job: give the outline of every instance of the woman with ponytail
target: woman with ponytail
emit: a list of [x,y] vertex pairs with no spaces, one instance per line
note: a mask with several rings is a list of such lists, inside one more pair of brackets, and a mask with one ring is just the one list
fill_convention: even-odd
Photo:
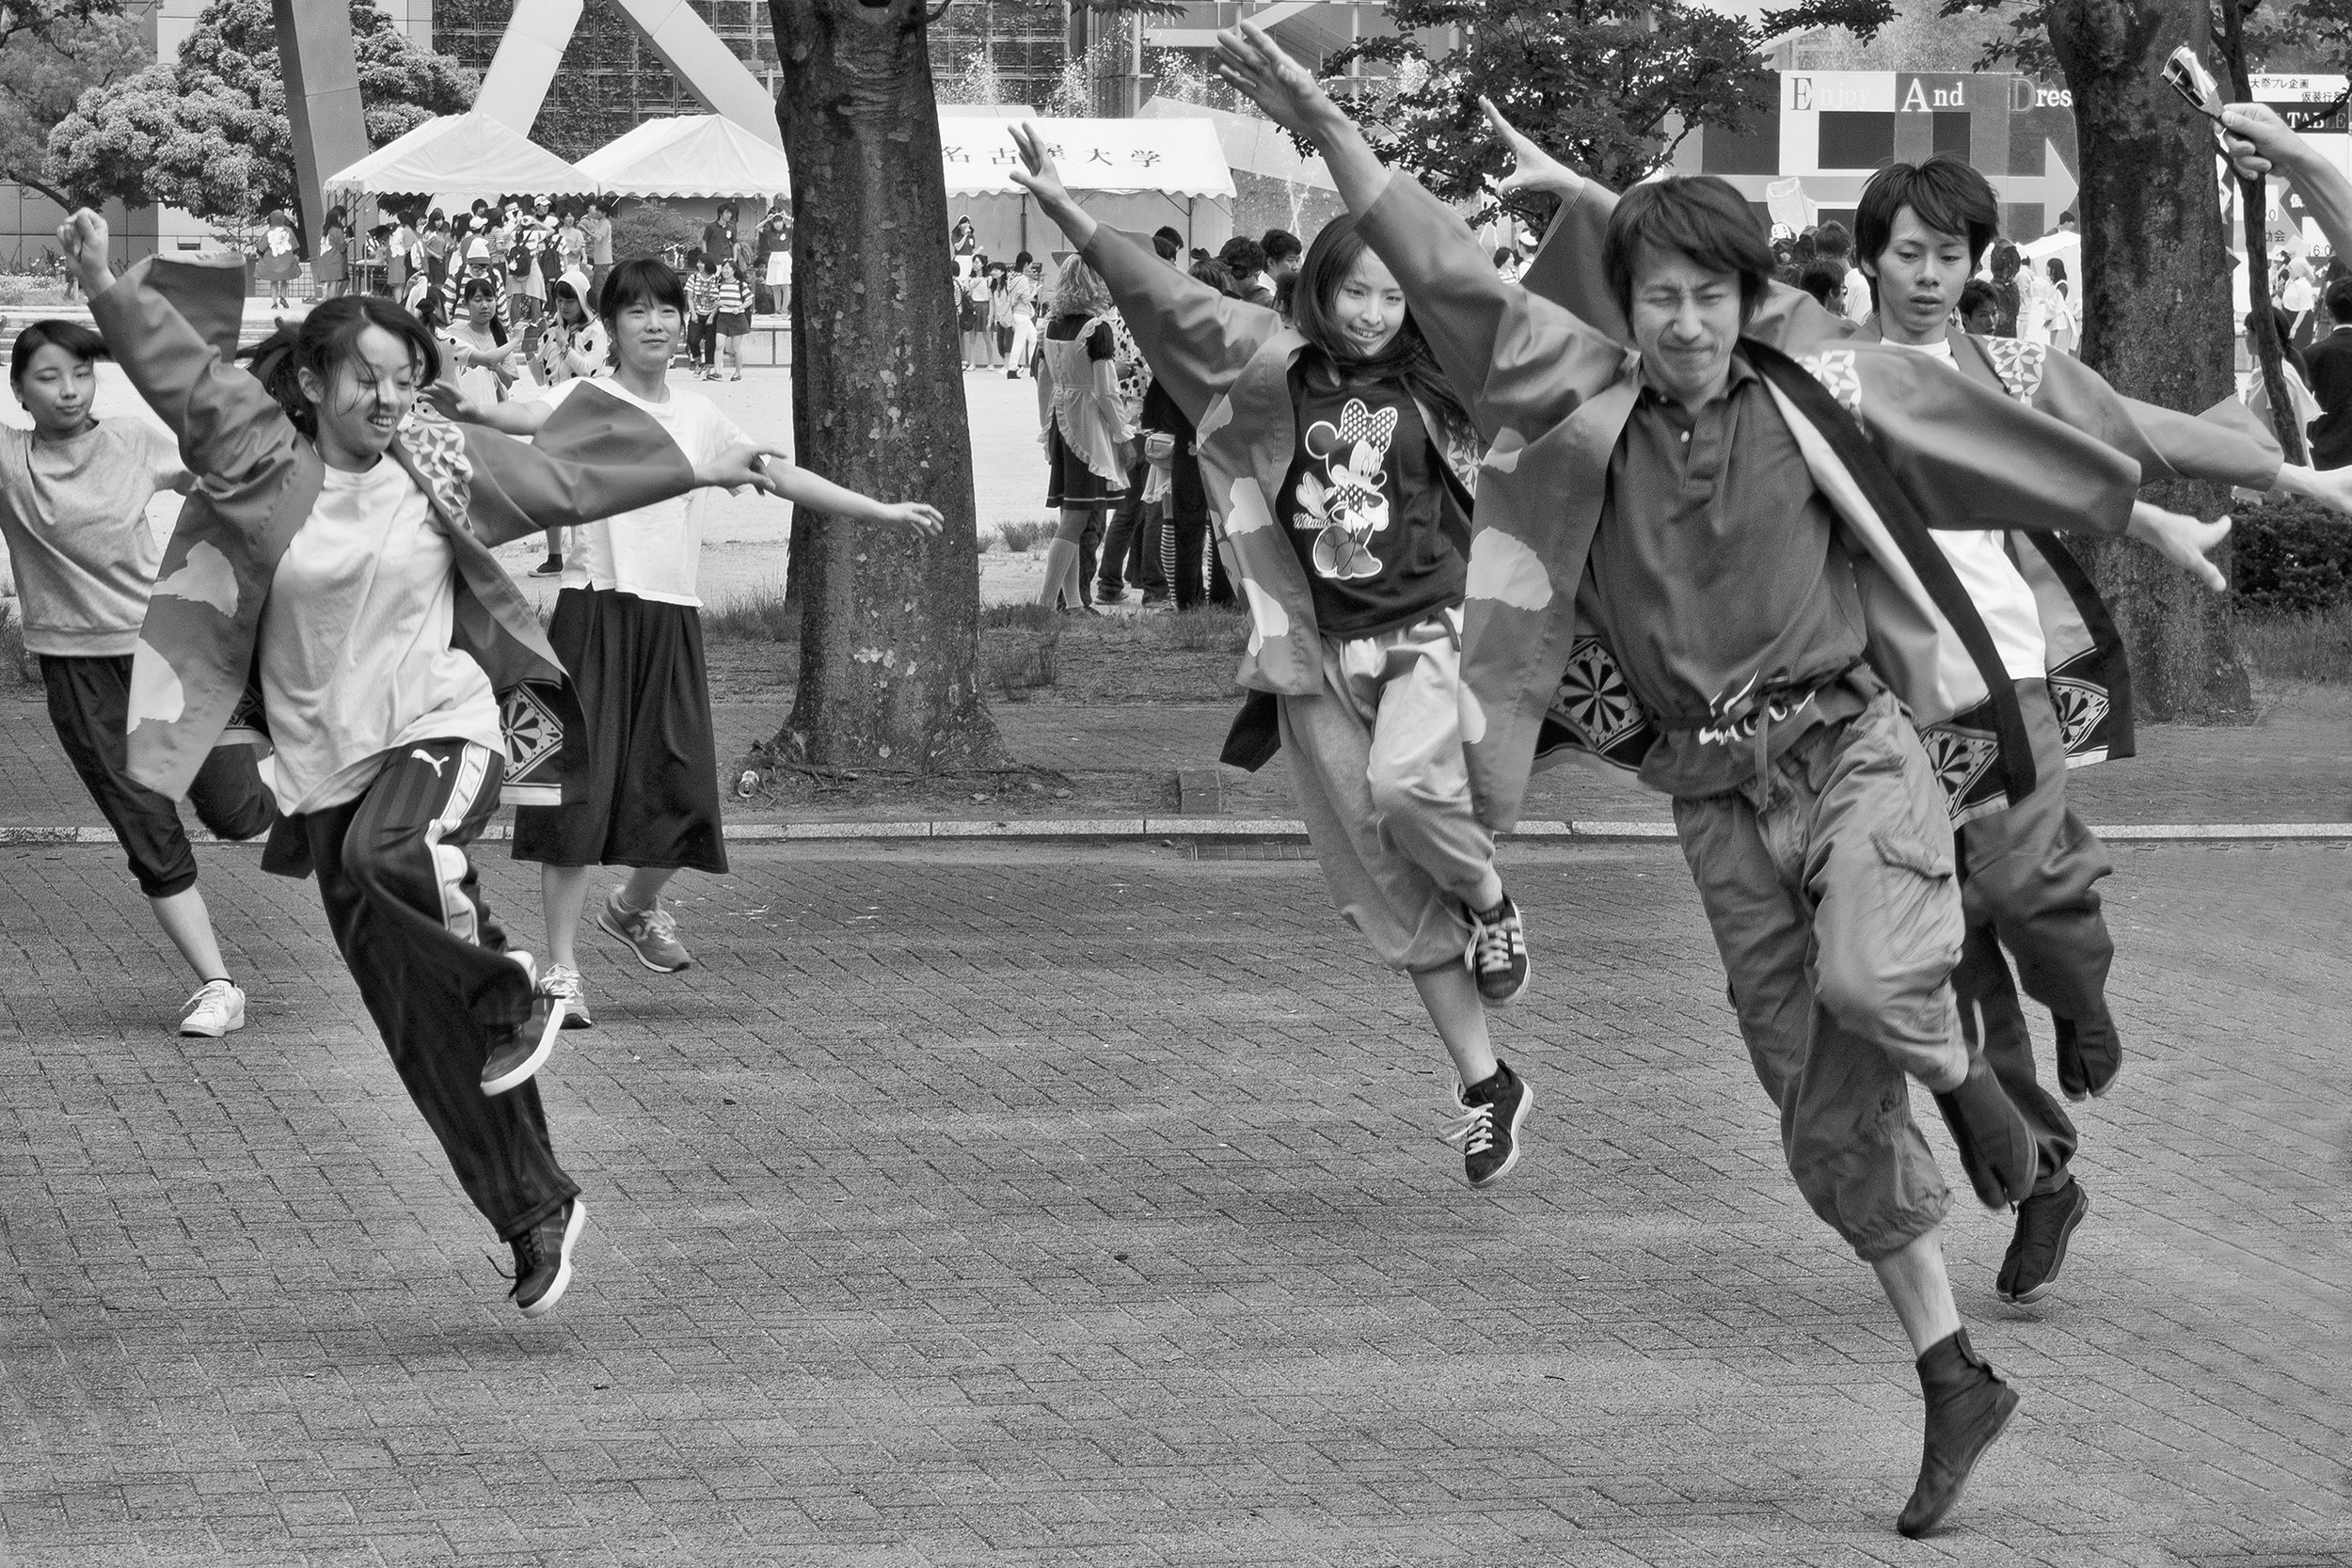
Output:
[[509,951],[465,852],[499,804],[501,777],[553,779],[569,685],[531,609],[490,552],[495,546],[560,524],[583,523],[711,484],[766,483],[750,445],[697,466],[658,424],[617,400],[574,399],[533,445],[422,415],[414,405],[443,362],[428,328],[389,300],[348,295],[326,301],[259,346],[243,371],[192,325],[186,309],[233,343],[243,272],[150,258],[117,280],[108,265],[105,220],[84,209],[58,230],[113,356],[176,437],[196,483],[167,546],[132,662],[127,719],[129,772],[150,790],[180,797],[258,676],[260,711],[274,745],[278,817],[263,868],[299,877],[315,871],[335,941],[409,1091],[469,1196],[515,1250],[515,1301],[532,1318],[550,1310],[566,1288],[584,1213],[577,1187],[556,1164],[532,1075],[550,1049],[561,1012],[547,1006],[529,955]]
[[1530,1091],[1491,1049],[1486,1009],[1517,996],[1529,973],[1523,926],[1494,865],[1493,840],[1471,808],[1459,717],[1461,607],[1467,578],[1475,441],[1469,421],[1384,266],[1346,218],[1328,225],[1307,250],[1295,292],[1295,330],[1270,309],[1232,297],[1169,266],[1147,241],[1100,226],[1069,197],[1038,134],[1012,127],[1027,168],[1015,174],[1108,289],[1162,388],[1194,427],[1212,515],[1232,550],[1254,626],[1237,680],[1251,692],[1225,758],[1254,768],[1279,744],[1333,899],[1387,964],[1410,975],[1455,1067],[1466,1178],[1483,1188],[1513,1167]]

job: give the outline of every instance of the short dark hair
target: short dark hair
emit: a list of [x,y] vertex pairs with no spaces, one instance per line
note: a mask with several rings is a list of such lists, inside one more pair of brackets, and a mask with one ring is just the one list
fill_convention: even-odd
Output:
[[1825,306],[1829,293],[1845,288],[1848,270],[1841,261],[1816,257],[1803,264],[1797,276],[1797,286]]
[[2339,324],[2352,324],[2352,276],[2339,278],[2329,284],[2325,295],[2326,309],[2331,319]]
[[1184,236],[1172,227],[1164,225],[1155,231],[1152,237],[1155,242],[1167,242],[1172,244],[1179,253],[1184,248]]
[[1169,230],[1164,229],[1154,233],[1152,243],[1161,261],[1174,261],[1183,249],[1182,240]]
[[21,384],[35,354],[41,348],[54,345],[65,350],[79,362],[87,365],[109,355],[103,338],[91,328],[72,321],[59,319],[42,319],[24,327],[16,338],[11,352],[9,377],[12,386]]
[[1844,224],[1833,220],[1819,226],[1813,231],[1814,248],[1817,255],[1829,257],[1851,256],[1853,237]]
[[1299,239],[1294,234],[1279,229],[1269,229],[1260,239],[1261,247],[1270,265],[1284,259],[1302,256],[1304,248]]
[[1230,270],[1221,262],[1213,259],[1193,262],[1189,269],[1189,276],[1195,280],[1210,286],[1226,297],[1239,297],[1238,287]]
[[600,318],[609,325],[614,322],[621,310],[630,305],[670,306],[685,316],[688,308],[685,285],[677,273],[658,258],[641,257],[621,262],[604,278],[597,304]]
[[1684,256],[1709,272],[1736,274],[1740,283],[1742,323],[1753,313],[1776,277],[1776,263],[1764,229],[1748,201],[1727,181],[1713,175],[1688,175],[1641,182],[1626,194],[1609,218],[1602,240],[1603,277],[1621,311],[1629,316],[1636,274],[1645,252]]
[[1237,277],[1263,272],[1267,264],[1265,252],[1257,241],[1242,236],[1235,236],[1228,240],[1218,253],[1218,258]]
[[1963,288],[1958,303],[1958,311],[1963,324],[1980,308],[1987,307],[1998,311],[1998,296],[1991,283],[1981,278],[1971,278]]
[[1945,152],[1915,166],[1902,163],[1890,164],[1869,179],[1854,215],[1859,260],[1874,263],[1891,243],[1894,226],[1904,207],[1912,210],[1923,225],[1936,232],[1964,238],[1969,262],[1973,267],[2000,230],[1999,200],[1985,177],[1963,160]]
[[248,352],[251,372],[304,436],[317,438],[317,406],[300,390],[299,372],[306,369],[331,384],[335,371],[354,357],[357,341],[371,328],[382,327],[404,341],[421,386],[439,378],[442,358],[432,331],[409,310],[381,296],[347,294],[315,304],[299,324],[282,325]]

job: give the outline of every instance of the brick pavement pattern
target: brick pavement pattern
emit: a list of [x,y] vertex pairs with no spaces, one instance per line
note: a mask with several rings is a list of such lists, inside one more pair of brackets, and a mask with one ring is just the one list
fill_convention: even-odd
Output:
[[[559,1148],[592,1205],[578,1283],[553,1317],[527,1324],[326,942],[312,887],[262,877],[249,849],[205,849],[206,886],[252,1002],[253,1025],[217,1044],[168,1035],[176,969],[108,848],[0,850],[0,1560],[14,1568],[118,1563],[1390,1564],[2352,1564],[2352,1357],[2344,1329],[2349,849],[2174,847],[2119,854],[2115,1003],[2132,1054],[2112,1096],[2084,1108],[2081,1171],[2098,1204],[2054,1300],[2011,1310],[1992,1293],[2007,1219],[1956,1212],[1951,1263],[1964,1321],[2026,1399],[1946,1536],[1908,1544],[1891,1529],[1916,1465],[1918,1393],[1899,1333],[1869,1278],[1797,1200],[1736,1036],[1688,875],[1664,845],[1513,852],[1506,864],[1537,938],[1536,981],[1498,1034],[1539,1095],[1520,1171],[1477,1195],[1438,1138],[1445,1077],[1410,990],[1371,964],[1298,858],[1192,859],[1173,851],[743,847],[731,878],[679,879],[696,969],[660,978],[586,948],[598,1027],[567,1037],[543,1078]],[[521,942],[536,943],[535,881],[494,851],[485,881]]]

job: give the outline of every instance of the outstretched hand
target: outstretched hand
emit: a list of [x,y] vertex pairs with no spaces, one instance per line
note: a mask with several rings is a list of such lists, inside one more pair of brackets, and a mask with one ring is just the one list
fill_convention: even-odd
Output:
[[2142,501],[2136,503],[2126,533],[2182,568],[2215,592],[2224,592],[2228,583],[2220,571],[2207,557],[2231,532],[2232,519],[2226,515],[2209,523]]
[[1243,20],[1235,28],[1218,32],[1216,74],[1260,106],[1274,122],[1302,136],[1316,140],[1341,113],[1306,67],[1294,58],[1255,24]]
[[111,286],[110,228],[103,215],[86,207],[76,210],[56,230],[62,256],[73,267],[87,295],[93,298]]
[[1490,99],[1481,95],[1478,104],[1490,129],[1514,158],[1514,169],[1495,183],[1497,193],[1505,197],[1522,192],[1548,192],[1566,198],[1577,195],[1584,182],[1583,177],[1558,161],[1513,125],[1503,116]]
[[1009,131],[1025,166],[1011,170],[1011,179],[1038,199],[1041,212],[1061,230],[1073,247],[1083,249],[1095,231],[1095,220],[1081,208],[1062,182],[1041,128],[1036,122],[1013,121]]
[[747,440],[734,443],[710,463],[696,465],[695,475],[698,485],[734,489],[750,486],[771,491],[763,465],[770,456],[789,460],[789,451],[785,448],[765,443]]
[[462,394],[454,382],[445,378],[432,382],[419,390],[419,399],[443,418],[455,422],[474,422],[479,413],[475,405]]
[[906,531],[921,537],[936,537],[944,531],[945,517],[935,507],[920,502],[881,503],[873,520],[885,527]]
[[2271,172],[2292,156],[2301,138],[2274,110],[2261,103],[2241,103],[2225,105],[2220,116],[2221,138],[2234,173],[2241,179],[2252,179]]

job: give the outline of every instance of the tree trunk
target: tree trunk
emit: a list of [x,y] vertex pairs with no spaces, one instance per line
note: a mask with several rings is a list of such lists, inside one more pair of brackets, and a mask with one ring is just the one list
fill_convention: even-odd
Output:
[[[2285,388],[2282,351],[2269,291],[2265,179],[2260,174],[2239,181],[2249,303],[2248,335],[2271,414],[2272,424],[2287,462],[2302,466],[2309,462],[2294,403]],[[2225,29],[2222,43],[2233,102],[2252,102],[2254,96],[2247,63],[2241,0],[2224,0]]]
[[[2124,394],[2189,412],[2207,408],[2234,391],[2231,272],[2211,123],[2183,106],[2159,75],[2165,55],[2185,42],[2204,50],[2210,26],[2205,0],[2053,0],[2044,10],[2053,49],[2072,89],[2082,164],[2078,205],[2083,239],[2083,358]],[[2247,671],[2233,641],[2229,598],[2210,593],[2146,549],[2118,541],[2090,550],[2090,566],[2118,622],[2130,654],[2137,705],[2148,719],[2242,716],[2251,708]],[[2169,483],[2150,486],[2145,497],[2157,504],[2211,517],[2227,500],[2211,485]]]
[[925,499],[946,515],[945,534],[929,541],[800,510],[792,556],[801,574],[802,662],[796,705],[771,748],[787,760],[927,772],[996,763],[998,741],[977,684],[977,593],[975,495],[950,275],[941,149],[921,0],[770,0],[784,69],[779,119],[792,169],[795,210],[792,319],[795,448],[799,462],[834,482],[887,499]]

